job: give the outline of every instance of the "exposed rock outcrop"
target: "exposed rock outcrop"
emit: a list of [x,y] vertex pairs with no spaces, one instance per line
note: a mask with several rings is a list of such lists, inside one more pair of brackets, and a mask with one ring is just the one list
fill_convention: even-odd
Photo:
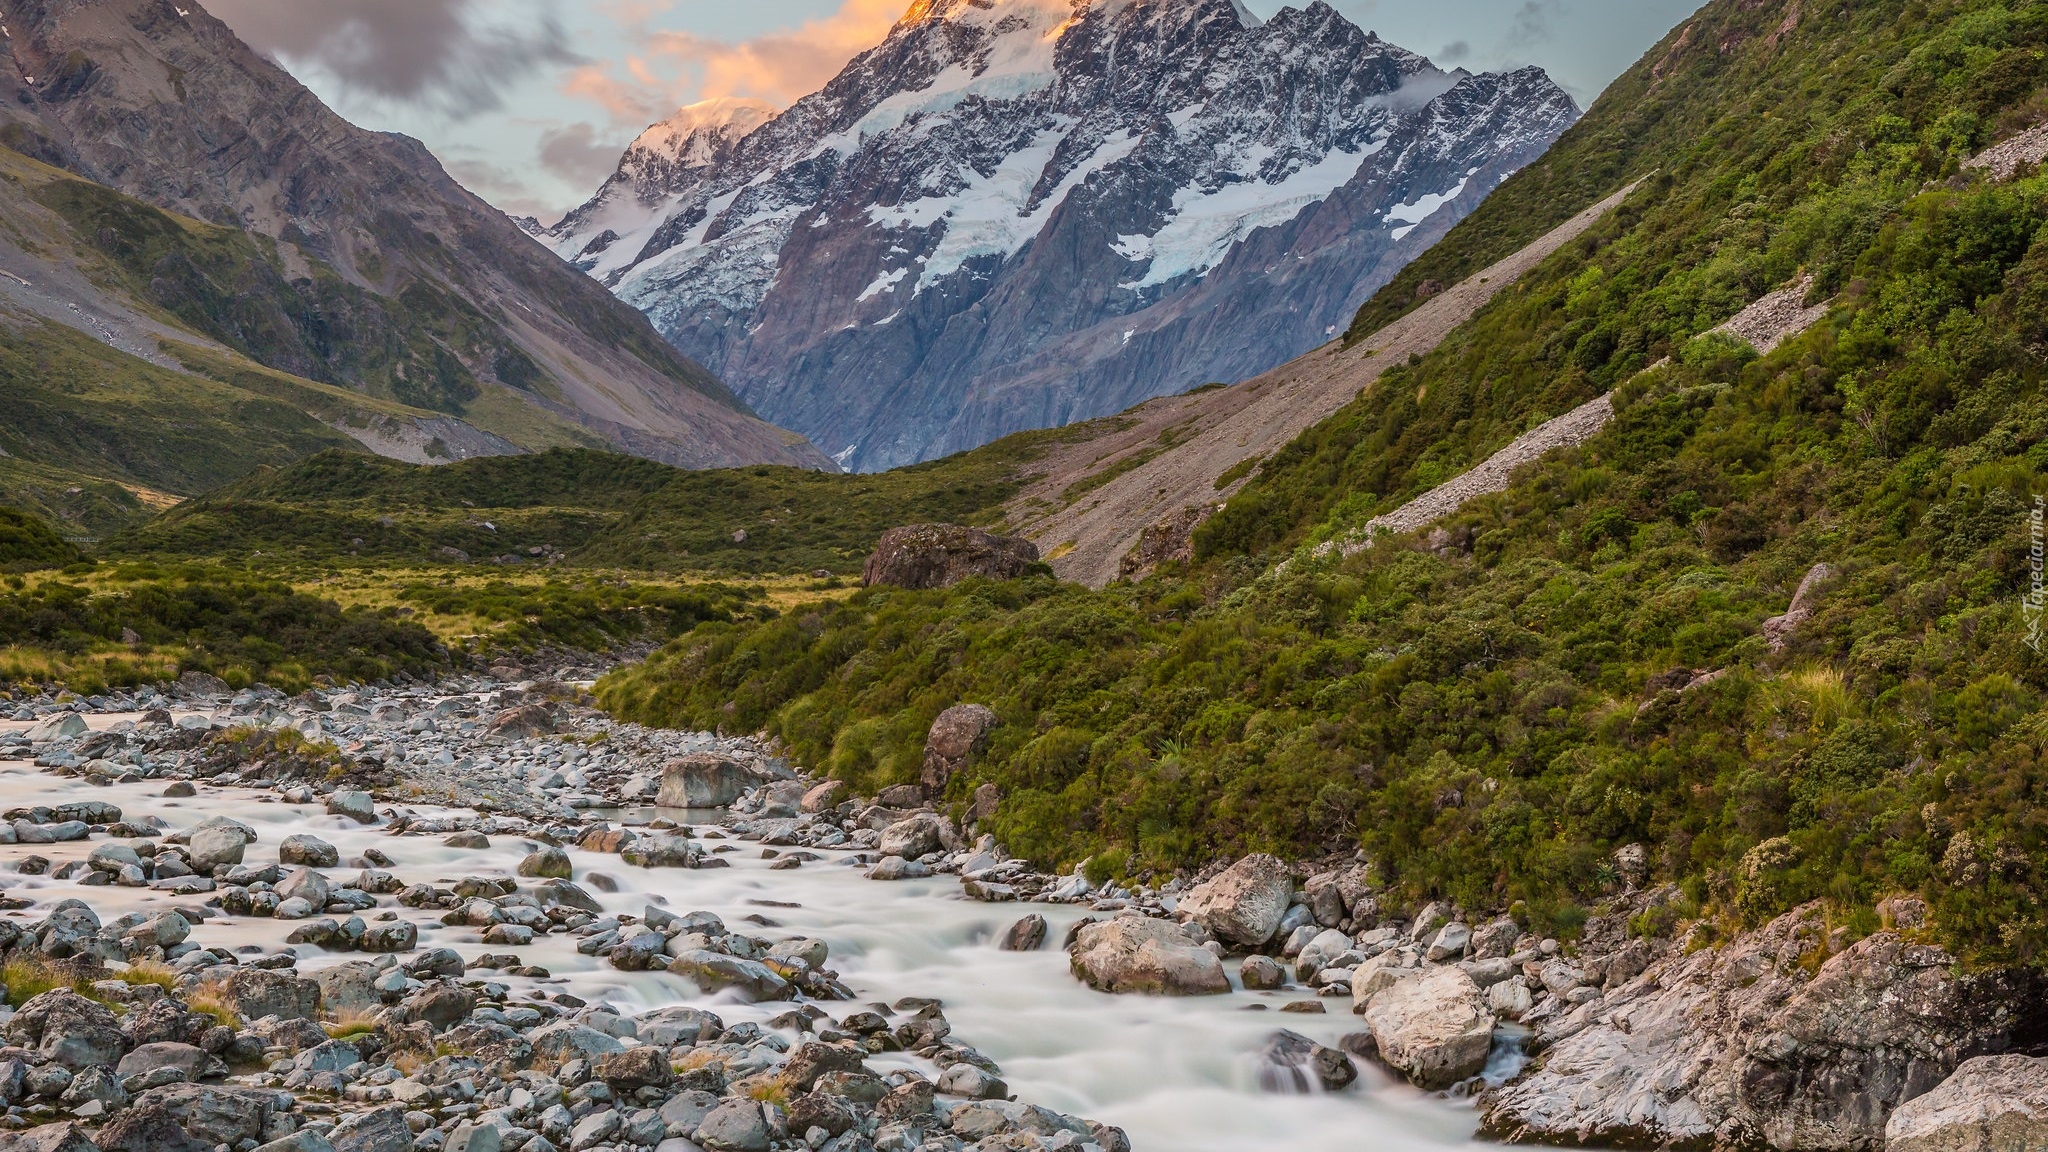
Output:
[[947,524],[910,525],[886,531],[865,564],[863,578],[865,586],[887,585],[911,589],[945,588],[973,576],[1010,580],[1023,575],[1039,558],[1037,547],[1025,539],[995,535],[981,529]]
[[1483,1132],[1510,1141],[1659,1146],[1695,1144],[1766,1144],[1779,1148],[1860,1150],[1883,1148],[1887,1121],[1901,1104],[1931,1090],[1971,1055],[2001,1049],[2024,1022],[2012,1008],[2026,998],[2005,985],[2011,976],[1959,977],[1947,952],[1881,931],[1812,966],[1826,951],[1827,927],[1816,905],[1794,910],[1724,947],[1664,958],[1618,989],[1544,1024],[1539,1039],[1549,1042],[1537,1072],[1490,1095],[1482,1104]]
[[928,797],[936,798],[942,796],[952,776],[966,767],[969,759],[985,747],[989,734],[1000,723],[995,713],[986,706],[978,704],[961,704],[948,708],[937,717],[929,731],[925,747],[920,782]]
[[1821,597],[1824,585],[1835,575],[1833,568],[1825,563],[1815,563],[1802,579],[1786,613],[1764,620],[1762,628],[1769,650],[1773,652],[1782,651],[1801,625],[1811,616]]
[[1936,1088],[1901,1105],[1885,1126],[1885,1152],[2015,1152],[2048,1149],[2048,1059],[2006,1055],[1978,1057],[1966,1062]]

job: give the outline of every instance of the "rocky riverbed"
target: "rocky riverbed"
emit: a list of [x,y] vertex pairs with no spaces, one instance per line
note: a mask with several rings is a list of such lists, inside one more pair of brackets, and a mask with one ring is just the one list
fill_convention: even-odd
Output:
[[[1644,862],[1626,850],[1614,862],[1624,886],[1571,947],[1453,907],[1383,908],[1370,867],[1354,859],[1301,870],[1258,855],[1151,890],[1031,872],[976,829],[1001,797],[986,788],[956,820],[923,802],[976,747],[994,717],[970,704],[940,717],[919,784],[861,799],[801,774],[756,742],[616,725],[570,683],[491,680],[280,694],[192,678],[174,690],[95,699],[0,702],[0,901],[13,1012],[0,1053],[0,1145],[63,1149],[313,1152],[692,1152],[697,1149],[1314,1149],[1458,1146],[1479,1126],[1505,1140],[1652,1144],[1727,1141],[1819,1148],[1909,1147],[1963,1149],[1969,1124],[2003,1138],[2040,1127],[2021,1085],[2048,1067],[2021,1054],[1969,1059],[2026,1046],[2030,990],[1956,977],[1936,951],[1890,934],[1841,940],[1808,908],[1726,948],[1701,950],[1658,915],[1676,894],[1632,886]],[[1904,928],[1922,910],[1897,901],[1889,912]]]

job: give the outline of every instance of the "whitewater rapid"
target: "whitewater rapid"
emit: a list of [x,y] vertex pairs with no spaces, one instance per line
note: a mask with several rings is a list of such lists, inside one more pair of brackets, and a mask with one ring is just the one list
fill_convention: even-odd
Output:
[[[1256,1054],[1274,1030],[1288,1028],[1330,1046],[1360,1027],[1346,999],[1325,999],[1328,1015],[1280,1013],[1279,1006],[1307,995],[1300,990],[1185,999],[1096,993],[1071,976],[1058,942],[1086,908],[1043,904],[985,904],[964,899],[953,876],[888,883],[869,880],[834,852],[794,870],[771,870],[758,843],[704,838],[707,850],[730,844],[727,869],[640,869],[611,856],[568,847],[576,880],[611,912],[639,914],[650,902],[677,911],[708,909],[736,929],[773,940],[798,934],[828,941],[833,966],[863,1004],[916,996],[941,998],[957,1038],[996,1059],[1016,1098],[1123,1127],[1139,1152],[1326,1152],[1427,1150],[1472,1147],[1477,1116],[1467,1103],[1419,1092],[1369,1065],[1345,1092],[1299,1096],[1260,1092]],[[267,863],[288,834],[308,833],[337,846],[344,861],[378,848],[401,880],[446,885],[469,875],[508,875],[536,842],[501,835],[485,849],[448,848],[437,836],[396,835],[258,790],[198,784],[194,798],[163,798],[163,780],[101,786],[45,773],[27,762],[0,760],[0,804],[9,807],[93,799],[117,804],[130,822],[156,817],[172,832],[212,815],[228,815],[259,831],[246,861]],[[625,973],[575,951],[576,936],[549,935],[518,951],[523,961],[550,969],[547,981],[493,974],[520,995],[559,990],[632,1013],[680,1003],[712,1007],[729,1021],[765,1021],[788,1005],[744,1005],[728,995],[703,996],[685,979],[665,972]],[[56,863],[85,857],[104,838],[74,843],[0,846],[0,890],[37,904],[5,915],[26,922],[60,899],[83,898],[106,920],[130,911],[200,905],[205,899],[17,874],[17,863],[32,851]],[[259,918],[213,916],[193,931],[196,943],[276,951],[295,923]],[[481,928],[442,926],[435,912],[398,907],[398,914],[420,926],[420,948],[449,946],[467,958],[508,949],[481,943]],[[1000,952],[994,940],[1016,919],[1034,911],[1050,921],[1049,946],[1033,954]],[[362,956],[297,945],[302,972]],[[706,813],[662,813],[706,832]],[[99,729],[122,717],[101,714],[88,719]],[[629,822],[657,814],[645,809],[623,817]],[[853,1007],[825,1004],[836,1017]],[[337,880],[356,870],[326,869]],[[391,909],[388,898],[366,920]]]

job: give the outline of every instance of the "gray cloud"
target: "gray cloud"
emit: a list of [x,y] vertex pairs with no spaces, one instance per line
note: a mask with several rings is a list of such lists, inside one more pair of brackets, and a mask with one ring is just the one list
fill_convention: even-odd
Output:
[[1436,55],[1435,62],[1442,64],[1454,64],[1469,59],[1471,55],[1471,48],[1469,42],[1461,39],[1444,45]]
[[541,135],[537,154],[543,167],[576,187],[595,187],[612,175],[619,163],[624,146],[601,139],[592,124],[581,122],[567,125],[548,127]]
[[1525,0],[1514,16],[1507,34],[1507,43],[1513,47],[1522,48],[1551,39],[1553,22],[1561,13],[1561,0]]
[[542,11],[519,28],[480,22],[475,0],[323,0],[319,3],[283,3],[278,0],[211,0],[211,10],[257,50],[326,70],[353,92],[404,102],[428,103],[456,119],[502,108],[502,93],[543,67],[583,62],[566,44],[567,35],[552,14]]

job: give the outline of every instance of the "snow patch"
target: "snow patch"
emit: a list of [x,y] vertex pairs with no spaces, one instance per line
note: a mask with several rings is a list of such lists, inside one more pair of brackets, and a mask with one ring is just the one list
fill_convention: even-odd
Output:
[[1421,195],[1412,203],[1398,204],[1386,210],[1383,219],[1406,226],[1392,228],[1392,238],[1398,242],[1428,218],[1461,195],[1472,175],[1468,175],[1445,193]]
[[1141,289],[1163,284],[1190,273],[1204,273],[1221,261],[1232,247],[1258,229],[1286,223],[1312,204],[1319,203],[1352,178],[1367,158],[1386,147],[1382,139],[1357,152],[1333,151],[1317,163],[1307,166],[1271,185],[1257,180],[1238,181],[1206,195],[1185,188],[1174,195],[1174,212],[1168,223],[1141,245],[1138,237],[1119,236],[1118,253],[1134,261],[1144,258],[1133,253],[1145,252],[1153,261],[1143,278],[1119,286]]
[[1027,210],[1027,203],[1064,137],[1059,127],[1040,130],[1029,146],[1009,155],[988,175],[977,174],[967,187],[949,196],[926,197],[897,206],[870,209],[870,219],[902,226],[927,227],[943,222],[945,231],[926,261],[915,290],[919,292],[959,270],[970,259],[987,256],[1009,257],[1035,236],[1072,189],[1096,171],[1129,155],[1139,141],[1124,129],[1108,136],[1086,160],[1074,168],[1034,209]]
[[867,300],[885,291],[894,293],[895,285],[904,278],[907,272],[907,268],[896,268],[898,269],[882,271],[857,297],[857,302]]

